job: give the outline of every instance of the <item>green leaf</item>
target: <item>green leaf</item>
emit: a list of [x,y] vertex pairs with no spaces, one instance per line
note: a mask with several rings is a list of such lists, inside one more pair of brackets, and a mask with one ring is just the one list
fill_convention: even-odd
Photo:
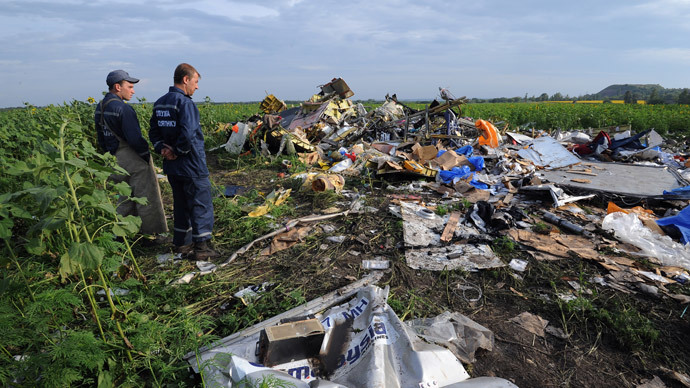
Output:
[[32,171],[32,169],[28,166],[26,162],[22,160],[17,160],[5,170],[6,173],[10,175],[16,176],[24,174]]
[[74,184],[78,186],[82,184],[84,181],[84,179],[80,173],[76,172],[71,177],[72,180]]
[[12,229],[14,225],[13,221],[9,218],[5,218],[5,219],[0,220],[0,238],[5,239],[9,239],[12,235]]
[[5,203],[9,201],[13,196],[13,194],[11,193],[2,193],[4,194],[0,194],[0,203]]
[[147,205],[148,203],[148,199],[145,197],[130,197],[127,199],[131,200],[131,201],[141,205]]
[[66,280],[68,276],[79,273],[79,268],[77,263],[71,259],[69,252],[65,252],[61,257],[59,271],[58,271],[61,277],[62,281]]
[[120,195],[129,196],[131,195],[131,191],[132,191],[131,187],[128,183],[124,182],[120,182],[116,184],[115,183],[114,188],[118,194],[119,193]]
[[96,206],[104,211],[109,214],[114,215],[116,214],[116,210],[114,206],[110,203],[100,203]]
[[45,186],[41,186],[39,187],[35,187],[27,190],[27,192],[31,193],[39,204],[41,212],[45,212],[51,203],[59,196],[57,188]]
[[130,175],[129,172],[120,166],[116,164],[115,163],[112,167],[116,174],[127,176]]
[[49,216],[41,219],[36,225],[41,230],[46,230],[50,231],[59,229],[66,221],[65,217],[57,216]]
[[97,388],[110,388],[114,387],[114,383],[113,378],[110,373],[109,371],[101,370],[103,371],[99,371],[98,378],[98,383]]
[[[73,242],[68,252],[69,268],[75,268],[78,263],[85,269],[95,270],[100,266],[103,259],[103,252],[101,248],[91,243],[81,243]],[[61,265],[63,264],[61,260]]]
[[138,232],[141,226],[141,218],[137,216],[130,215],[125,217],[115,224],[113,225],[112,232],[117,236],[122,237],[131,236]]
[[87,166],[87,162],[83,160],[74,158],[67,161],[66,162],[67,164],[80,168],[86,167]]
[[142,222],[140,217],[131,215],[130,215],[123,218],[120,223],[128,232],[132,233],[136,233],[139,231]]
[[31,254],[36,255],[42,255],[45,251],[45,247],[46,249],[44,242],[41,238],[37,237],[30,239],[26,245],[25,246],[26,250]]
[[126,229],[125,229],[121,226],[117,224],[114,224],[112,230],[113,234],[116,236],[120,237],[124,237],[128,236],[128,233]]
[[95,190],[92,194],[93,198],[99,203],[104,203],[109,202],[107,193],[103,190]]
[[9,208],[12,215],[16,218],[31,219],[32,217],[31,213],[30,213],[24,209],[16,205],[10,205]]

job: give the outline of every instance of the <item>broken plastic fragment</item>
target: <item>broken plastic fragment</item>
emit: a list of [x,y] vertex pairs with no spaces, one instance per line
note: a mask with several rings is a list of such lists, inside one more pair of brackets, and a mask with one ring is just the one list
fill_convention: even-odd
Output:
[[499,144],[498,136],[498,132],[493,124],[485,120],[477,120],[474,125],[484,133],[477,139],[479,145],[485,145],[493,148],[497,148]]
[[362,260],[362,268],[367,269],[381,270],[382,269],[388,269],[391,263],[387,260]]
[[523,272],[525,271],[528,264],[529,263],[525,260],[517,259],[512,259],[509,264],[509,265],[512,269],[516,271]]

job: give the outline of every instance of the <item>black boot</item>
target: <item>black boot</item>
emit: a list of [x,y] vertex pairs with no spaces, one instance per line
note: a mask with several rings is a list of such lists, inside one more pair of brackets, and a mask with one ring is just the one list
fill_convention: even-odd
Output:
[[209,240],[203,241],[194,243],[194,256],[195,260],[204,261],[217,258],[220,256],[219,252],[214,249]]
[[193,254],[194,250],[194,246],[191,242],[190,244],[180,246],[176,245],[174,246],[173,251],[176,254],[181,254],[181,258],[185,259],[190,257]]

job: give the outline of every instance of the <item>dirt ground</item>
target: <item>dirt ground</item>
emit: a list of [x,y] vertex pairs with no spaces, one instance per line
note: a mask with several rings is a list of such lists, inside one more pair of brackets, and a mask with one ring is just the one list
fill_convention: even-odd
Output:
[[[690,375],[690,359],[687,348],[690,343],[690,313],[685,314],[684,305],[667,297],[653,296],[639,292],[627,293],[597,284],[591,278],[606,275],[607,270],[595,262],[576,258],[540,262],[527,255],[523,246],[498,247],[499,256],[505,264],[515,257],[529,261],[526,271],[519,273],[507,267],[475,272],[414,270],[406,265],[402,233],[402,221],[387,210],[395,195],[409,193],[387,189],[390,185],[399,186],[416,178],[393,182],[347,176],[346,191],[365,195],[365,204],[378,210],[320,222],[300,244],[271,256],[263,257],[256,255],[261,245],[240,256],[230,267],[241,268],[256,279],[281,279],[286,286],[302,289],[307,300],[320,296],[361,278],[367,272],[361,268],[361,260],[382,257],[392,263],[378,286],[390,285],[390,303],[402,320],[434,316],[444,311],[457,311],[494,332],[495,342],[492,351],[479,349],[474,363],[465,365],[471,376],[498,376],[509,380],[521,387],[635,387],[657,376],[669,387],[685,387],[672,372]],[[289,178],[278,178],[279,167],[235,170],[235,164],[209,157],[213,181],[218,185],[236,185],[268,192],[277,186],[292,187]],[[342,196],[320,196],[311,192],[293,191],[290,202],[295,208],[294,218],[310,214],[320,214],[327,208],[346,209],[350,200]],[[548,320],[551,327],[562,330],[567,337],[563,338],[547,333],[541,338],[508,321],[522,312],[529,312]],[[438,203],[442,196],[428,190],[418,194],[429,206]],[[564,292],[582,296],[580,305],[569,304],[557,297]],[[667,288],[679,293],[690,294],[687,286],[671,285]],[[326,242],[326,236],[346,236],[343,243]],[[577,281],[582,287],[582,294],[575,293],[567,281]],[[600,209],[604,206],[597,198],[582,205]],[[468,285],[481,290],[481,297],[472,289],[464,294],[458,287]],[[529,205],[534,208],[551,206],[546,202]]]

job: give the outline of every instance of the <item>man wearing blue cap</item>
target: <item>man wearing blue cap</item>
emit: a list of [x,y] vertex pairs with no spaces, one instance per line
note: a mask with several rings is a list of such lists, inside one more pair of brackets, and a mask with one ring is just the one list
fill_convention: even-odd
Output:
[[149,151],[149,145],[142,135],[137,116],[133,108],[124,102],[130,100],[134,93],[134,84],[140,80],[132,77],[123,70],[115,70],[108,74],[106,80],[109,90],[102,101],[97,105],[95,113],[95,124],[97,133],[98,143],[103,152],[109,152],[116,157],[118,165],[128,172],[129,176],[114,175],[111,179],[115,182],[127,181],[131,187],[133,197],[143,197],[149,201],[146,205],[137,204],[125,198],[120,201],[117,208],[118,213],[124,216],[131,215],[138,215],[142,221],[140,232],[144,234],[159,235],[168,231],[157,178]]
[[191,97],[198,88],[199,74],[194,67],[186,63],[181,63],[174,71],[174,86],[170,87],[168,92],[155,102],[150,123],[149,137],[156,153],[160,153],[164,158],[163,167],[172,188],[174,224],[173,243],[175,251],[198,260],[204,260],[219,257],[218,253],[210,244],[214,219],[211,189],[204,146],[204,136],[201,128],[199,111]]

